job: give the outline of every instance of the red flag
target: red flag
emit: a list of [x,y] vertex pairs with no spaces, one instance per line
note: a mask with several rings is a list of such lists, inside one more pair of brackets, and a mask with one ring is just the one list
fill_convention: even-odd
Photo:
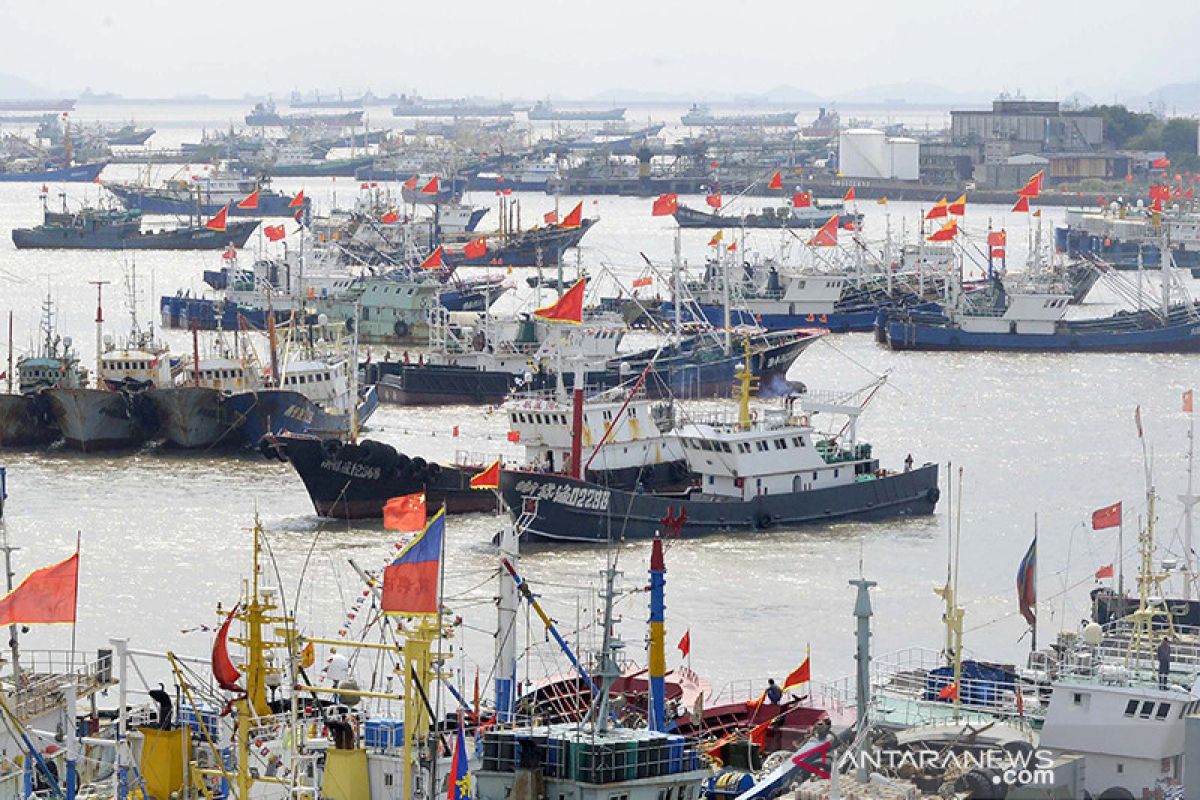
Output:
[[443,265],[444,248],[440,244],[434,251],[421,262],[420,267],[424,269],[440,269]]
[[806,242],[810,246],[836,246],[838,241],[838,225],[839,219],[838,215],[834,215]]
[[485,256],[487,252],[486,237],[481,237],[470,241],[463,247],[463,254],[466,258],[471,259],[479,258]]
[[957,235],[958,229],[958,223],[956,219],[951,219],[946,223],[937,231],[927,237],[929,241],[950,241]]
[[765,747],[766,740],[766,736],[771,720],[767,720],[753,728],[748,735],[749,741],[757,745],[761,748]]
[[997,231],[990,231],[988,234],[988,245],[991,247],[1002,247],[1006,246],[1006,231],[1002,230]]
[[793,207],[802,208],[811,207],[811,193],[807,191],[794,193],[793,198]]
[[548,321],[563,322],[578,324],[582,324],[582,312],[586,280],[581,278],[551,305],[537,309],[533,312],[534,316]]
[[1114,567],[1113,563],[1108,565],[1102,566],[1095,571],[1095,580],[1100,580],[1106,578],[1112,578],[1114,575]]
[[782,688],[785,692],[809,682],[811,679],[810,657],[806,657],[803,663],[795,670],[787,676],[783,683]]
[[855,189],[852,185],[847,191],[844,195],[843,201],[851,201],[856,199]]
[[1193,389],[1188,389],[1183,393],[1182,400],[1182,411],[1189,414],[1193,413]]
[[1170,187],[1166,185],[1151,185],[1149,188],[1149,196],[1151,200],[1168,200],[1170,197]]
[[222,254],[222,258],[225,260],[232,260],[236,259],[237,254],[236,247],[231,243]]
[[520,432],[516,430],[510,430],[507,434],[507,440],[512,443],[520,443]]
[[1165,169],[1170,167],[1171,163],[1169,159],[1165,158],[1156,158],[1151,163],[1151,167],[1155,169]]
[[43,624],[75,622],[78,579],[78,552],[63,561],[30,573],[16,588],[0,599],[0,624]]
[[557,224],[558,222],[558,215],[557,211],[552,210],[544,215],[544,223],[548,225]]
[[238,209],[257,209],[259,205],[259,190],[257,188],[237,204]]
[[402,185],[403,189],[414,190],[417,188],[418,177],[415,175],[406,180]]
[[360,185],[360,190],[367,190],[370,188],[370,184],[367,182],[362,182]]
[[939,699],[948,700],[953,700],[958,698],[958,687],[956,683],[949,683],[940,690],[938,695]]
[[1122,521],[1122,503],[1118,502],[1109,506],[1094,511],[1092,515],[1092,526],[1093,530],[1100,530],[1120,526]]
[[389,499],[383,507],[383,519],[385,529],[406,532],[416,532],[421,530],[425,527],[426,519],[426,498],[424,493],[419,492]]
[[285,226],[281,224],[274,226],[264,226],[263,230],[264,234],[269,241],[276,242],[282,240],[286,236]]
[[948,209],[947,199],[943,196],[925,215],[926,220],[940,219],[947,217]]
[[439,178],[435,174],[421,190],[421,194],[436,195],[439,191]]
[[228,206],[226,205],[205,223],[205,228],[219,232],[226,232],[226,225]]
[[398,210],[392,209],[386,212],[381,216],[380,221],[385,224],[392,224],[398,222],[399,218]]
[[500,460],[496,459],[493,463],[481,472],[471,477],[469,483],[470,489],[497,489],[499,485],[500,467]]
[[581,200],[562,221],[560,227],[566,229],[573,229],[580,228],[582,224],[582,214],[583,204]]
[[652,208],[652,216],[670,216],[675,214],[678,206],[678,197],[676,193],[667,193],[659,196],[654,202]]
[[227,643],[228,631],[238,609],[236,605],[218,630],[213,646],[211,659],[213,676],[220,688],[226,691],[244,694],[244,690],[237,683],[241,675],[229,655]]
[[1030,178],[1022,189],[1017,192],[1020,197],[1033,198],[1039,196],[1042,190],[1044,173],[1044,170],[1040,170]]
[[960,216],[964,216],[967,199],[966,193],[962,193],[958,199],[948,205],[948,212],[953,215]]
[[1030,209],[1029,201],[1029,197],[1022,195],[1018,199],[1010,211],[1016,213],[1028,213]]
[[768,189],[777,190],[781,190],[783,187],[782,176],[781,171],[777,170],[771,177],[767,186]]
[[634,279],[632,283],[632,288],[640,288],[652,285],[653,281],[652,277],[648,276]]
[[384,569],[381,603],[383,613],[409,616],[437,614],[438,601],[438,581],[440,558],[445,529],[445,509],[443,505],[416,538],[405,547],[394,561]]
[[305,198],[304,191],[300,190],[289,203],[288,208],[301,208],[305,203]]
[[690,629],[688,629],[678,643],[677,646],[683,656],[686,657],[690,654]]
[[737,248],[737,242],[733,242],[727,246],[727,252],[736,252]]
[[711,207],[719,209],[722,204],[722,196],[718,193],[706,195],[706,203]]
[[459,437],[459,427],[460,426],[456,425],[452,427],[452,437],[456,438]]

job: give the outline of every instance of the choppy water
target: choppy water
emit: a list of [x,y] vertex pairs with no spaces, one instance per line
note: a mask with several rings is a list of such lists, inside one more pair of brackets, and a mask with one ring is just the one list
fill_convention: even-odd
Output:
[[[1159,531],[1166,549],[1178,554],[1179,506],[1172,499],[1183,489],[1187,420],[1180,410],[1180,393],[1196,382],[1196,357],[1169,355],[896,354],[862,334],[830,338],[802,355],[789,376],[815,387],[851,388],[887,371],[891,379],[860,423],[860,438],[872,442],[885,466],[898,467],[906,455],[963,468],[961,587],[970,649],[992,658],[1021,658],[1023,624],[1016,612],[1014,574],[1039,516],[1042,616],[1046,628],[1073,627],[1085,613],[1092,572],[1115,556],[1115,533],[1088,531],[1086,520],[1092,509],[1123,499],[1130,517],[1143,512],[1141,459],[1132,411],[1141,404],[1161,498]],[[303,570],[301,622],[315,634],[332,634],[361,587],[346,563],[350,556],[369,568],[384,563],[394,539],[376,523],[319,522],[292,468],[251,454],[232,458],[160,453],[151,448],[131,454],[0,453],[9,471],[8,533],[18,547],[18,572],[65,557],[82,534],[79,641],[86,648],[102,646],[109,636],[129,636],[137,647],[204,653],[209,635],[183,631],[214,620],[215,603],[233,601],[247,568],[252,518],[260,514],[290,595]],[[668,643],[691,629],[693,667],[719,685],[737,678],[784,674],[798,664],[810,643],[817,679],[836,678],[852,670],[852,579],[862,570],[878,582],[874,646],[881,652],[913,644],[939,645],[940,602],[931,589],[946,577],[948,507],[944,499],[934,517],[877,524],[847,524],[673,543],[668,553]],[[37,185],[0,184],[0,312],[14,309],[18,352],[32,340],[40,299],[49,289],[60,307],[60,326],[87,354],[93,351],[95,295],[89,280],[121,281],[126,260],[120,253],[15,252],[8,230],[40,221]],[[481,515],[450,520],[446,572],[451,605],[464,617],[461,662],[468,675],[491,659],[495,555],[488,542],[503,520]],[[385,407],[374,417],[372,436],[427,456],[447,460],[460,450],[519,452],[504,440],[504,417],[468,406],[407,410]],[[581,249],[581,263],[595,273],[603,263],[627,279],[641,273],[639,252],[665,264],[673,249],[673,222],[649,216],[649,200],[605,197],[585,207],[602,218]],[[597,585],[605,553],[593,547],[526,553],[522,568],[567,631],[591,617],[587,587]],[[219,254],[137,253],[144,320],[152,307],[150,273],[157,293],[200,287],[202,269],[219,267]],[[155,113],[168,116],[161,146],[198,136],[200,124],[182,112],[150,108],[103,115],[156,123]],[[354,181],[278,180],[281,191],[303,189],[322,207],[354,195]],[[623,629],[634,656],[643,648],[646,595],[635,591],[622,600]],[[1012,241],[1025,239],[1026,224],[1000,207],[971,206],[965,226],[979,233],[989,221],[1010,226]],[[918,214],[916,205],[896,202],[885,208],[864,202],[869,234],[880,236],[885,209],[895,229]],[[627,588],[646,584],[647,545],[619,548]],[[560,668],[535,628],[527,671],[534,677]],[[27,647],[66,647],[70,632],[53,627],[28,634]],[[709,234],[700,230],[684,235],[685,257],[701,261]],[[553,206],[547,196],[521,197],[529,220]],[[119,292],[111,291],[105,306],[114,328],[123,329]],[[746,245],[770,252],[780,245],[776,234],[749,238]],[[70,198],[96,197],[98,186],[66,186]],[[179,350],[189,346],[181,334],[166,334]],[[1061,210],[1046,209],[1047,226],[1061,217]],[[1110,306],[1095,304],[1082,312],[1107,313]],[[468,198],[489,205],[493,196]]]

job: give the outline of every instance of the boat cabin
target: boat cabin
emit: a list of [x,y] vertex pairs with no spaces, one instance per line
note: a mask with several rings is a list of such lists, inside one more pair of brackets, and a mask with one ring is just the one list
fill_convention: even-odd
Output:
[[968,303],[956,317],[957,324],[964,331],[975,333],[1055,334],[1058,324],[1067,312],[1072,295],[1068,293],[1034,291],[1006,291],[996,306],[977,306]]
[[[604,439],[604,446],[597,452],[587,469],[601,471],[641,467],[681,460],[683,456],[678,439],[669,434],[674,424],[671,403],[650,400],[640,394],[629,401],[622,414],[621,409],[628,395],[624,390],[606,392],[584,401],[581,439],[585,464],[596,446]],[[516,433],[525,448],[527,465],[552,472],[568,470],[572,441],[573,408],[570,399],[551,392],[530,392],[517,395],[503,405],[509,420],[509,429]]]
[[279,388],[297,392],[316,404],[343,411],[349,408],[348,401],[350,390],[349,361],[343,357],[332,357],[328,359],[298,359],[287,362],[283,368]]
[[613,728],[603,732],[593,731],[590,725],[564,724],[485,732],[483,736],[482,763],[473,774],[477,800],[662,800],[699,800],[703,782],[712,772],[701,764],[697,750],[681,736],[640,729]]
[[701,476],[701,493],[712,497],[745,500],[761,495],[790,493],[837,487],[873,477],[879,469],[878,461],[872,457],[870,444],[855,444],[852,434],[845,443],[837,437],[817,439],[809,415],[801,412],[797,397],[788,397],[784,408],[766,409],[756,413],[748,421],[719,414],[697,417],[679,429],[678,436],[691,471]]
[[77,361],[73,358],[61,359],[56,357],[34,356],[20,360],[17,365],[18,383],[20,393],[29,394],[44,388],[72,388],[80,386],[86,379],[86,372],[78,367]]
[[169,355],[163,350],[157,349],[153,350],[113,347],[101,354],[99,380],[112,384],[123,383],[132,383],[163,387],[173,385]]
[[177,377],[177,384],[183,386],[197,386],[216,390],[226,393],[235,393],[253,390],[258,387],[258,381],[254,380],[252,373],[241,360],[226,358],[201,359],[197,369],[184,371]]

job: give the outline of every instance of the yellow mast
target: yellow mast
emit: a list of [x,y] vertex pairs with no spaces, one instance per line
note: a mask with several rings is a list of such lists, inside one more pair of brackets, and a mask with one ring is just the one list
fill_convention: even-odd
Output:
[[751,369],[751,358],[749,337],[745,337],[744,342],[744,364],[737,372],[735,376],[735,388],[739,405],[738,412],[738,429],[744,431],[751,430],[752,420],[749,402],[752,388],[756,385],[757,379],[753,377]]
[[412,800],[414,748],[419,748],[426,740],[431,727],[431,719],[415,681],[419,682],[426,694],[434,673],[430,647],[439,634],[439,626],[435,617],[424,617],[405,638],[403,647],[405,676],[404,706],[403,795],[404,800]]

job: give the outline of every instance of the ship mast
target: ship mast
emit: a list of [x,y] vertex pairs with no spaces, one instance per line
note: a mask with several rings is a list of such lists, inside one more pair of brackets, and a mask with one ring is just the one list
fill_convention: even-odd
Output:
[[1193,480],[1194,468],[1194,441],[1195,435],[1194,416],[1192,410],[1192,390],[1190,389],[1184,394],[1184,410],[1189,417],[1188,443],[1187,491],[1178,497],[1184,508],[1184,564],[1185,568],[1184,589],[1185,600],[1191,600],[1193,595],[1193,582],[1195,578],[1195,555],[1193,549],[1193,519],[1194,507],[1200,499],[1195,493]]
[[1139,406],[1134,414],[1142,450],[1146,491],[1147,513],[1146,525],[1140,528],[1138,535],[1140,563],[1137,581],[1139,596],[1138,608],[1131,616],[1133,620],[1133,629],[1126,658],[1130,660],[1140,660],[1142,647],[1152,650],[1155,620],[1160,618],[1165,622],[1165,626],[1160,623],[1159,629],[1165,628],[1169,634],[1174,635],[1173,617],[1162,605],[1151,602],[1163,580],[1163,575],[1155,572],[1153,560],[1154,556],[1154,527],[1156,520],[1156,494],[1152,479],[1152,472],[1143,431]]

